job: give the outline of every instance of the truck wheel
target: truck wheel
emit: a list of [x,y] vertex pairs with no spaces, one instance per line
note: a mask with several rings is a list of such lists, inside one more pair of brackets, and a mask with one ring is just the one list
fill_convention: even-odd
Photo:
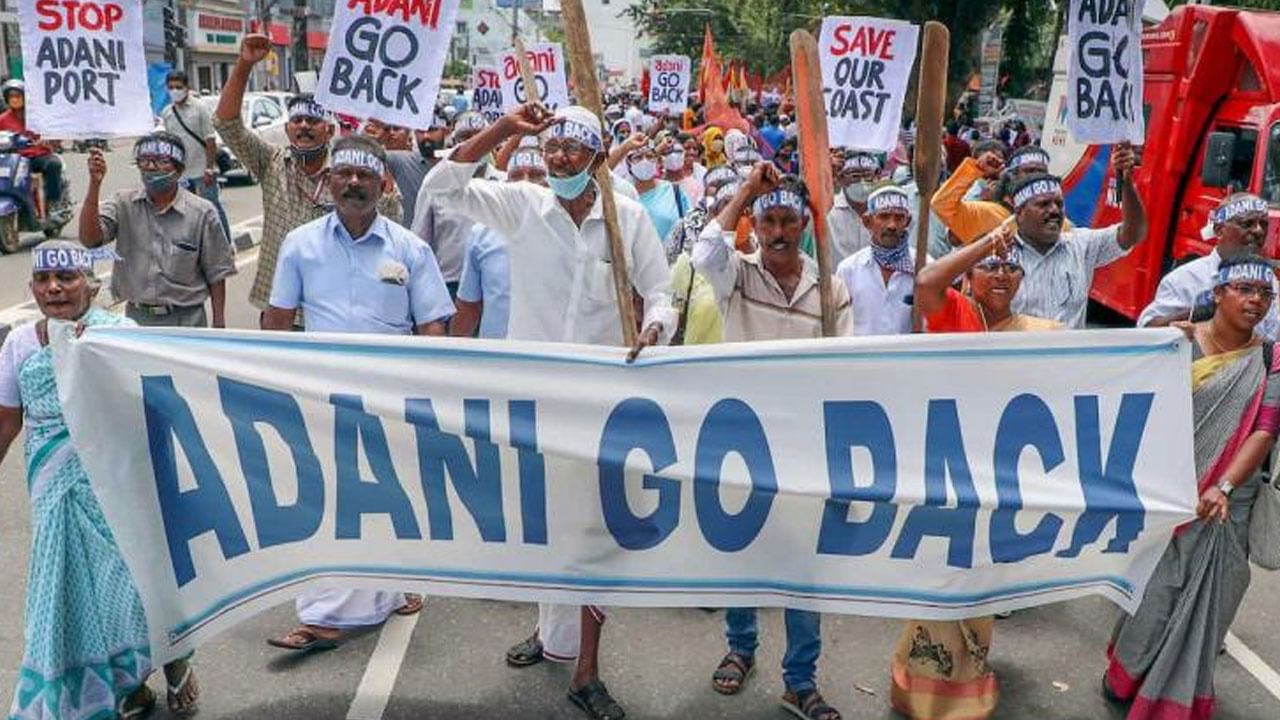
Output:
[[21,234],[19,228],[19,214],[15,213],[10,215],[0,218],[0,253],[9,254],[17,252],[21,249]]

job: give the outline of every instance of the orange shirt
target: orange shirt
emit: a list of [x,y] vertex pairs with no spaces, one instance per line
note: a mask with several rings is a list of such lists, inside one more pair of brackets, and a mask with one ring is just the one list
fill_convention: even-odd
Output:
[[943,306],[937,312],[927,315],[925,319],[928,332],[933,333],[974,332],[982,332],[986,329],[976,308],[970,299],[955,289],[947,288]]

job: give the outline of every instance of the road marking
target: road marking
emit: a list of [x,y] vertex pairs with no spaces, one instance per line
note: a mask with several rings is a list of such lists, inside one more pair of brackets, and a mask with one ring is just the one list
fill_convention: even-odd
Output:
[[[33,319],[38,311],[34,300],[30,299],[0,310],[0,325],[16,326]],[[235,262],[237,270],[257,261],[259,245],[255,243],[253,247],[249,250],[236,253]],[[233,237],[240,232],[247,231],[254,228],[260,229],[263,219],[262,214],[231,225]],[[109,271],[99,275],[101,283],[107,283],[112,275]]]
[[1275,698],[1280,699],[1280,674],[1275,671],[1252,650],[1245,645],[1239,638],[1229,631],[1225,639],[1225,645],[1228,653],[1256,679]]
[[347,720],[381,720],[393,690],[411,639],[421,613],[405,617],[393,614],[383,626],[376,646],[371,656],[347,715]]

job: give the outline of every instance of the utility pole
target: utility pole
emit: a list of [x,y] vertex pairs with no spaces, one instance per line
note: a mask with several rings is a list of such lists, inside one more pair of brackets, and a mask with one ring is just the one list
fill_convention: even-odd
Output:
[[[293,47],[293,73],[309,70],[310,66],[307,42],[308,13],[306,0],[294,0]],[[287,81],[284,86],[290,86]]]

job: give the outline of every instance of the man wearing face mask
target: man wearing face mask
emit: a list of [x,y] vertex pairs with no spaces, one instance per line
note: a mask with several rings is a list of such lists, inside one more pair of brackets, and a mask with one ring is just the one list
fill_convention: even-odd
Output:
[[836,275],[845,283],[853,300],[854,312],[852,335],[874,335],[903,334],[911,332],[911,307],[908,303],[914,287],[915,251],[908,230],[913,220],[909,194],[894,185],[874,191],[867,199],[866,211],[863,217],[872,244],[847,258],[837,266]]
[[[243,125],[240,112],[247,83],[255,65],[265,59],[271,50],[269,37],[259,34],[249,34],[242,41],[240,55],[222,92],[214,116],[214,126],[228,146],[259,182],[262,195],[263,223],[256,273],[248,300],[256,307],[265,311],[269,300],[280,246],[287,233],[330,212],[334,204],[326,178],[329,144],[334,132],[332,117],[309,94],[290,98],[287,111],[288,120],[285,129],[290,145],[286,148],[273,147]],[[381,214],[395,222],[401,221],[400,193],[393,188],[391,192],[382,194],[379,207]]]
[[[1190,321],[1194,311],[1213,308],[1213,291],[1218,281],[1219,266],[1223,260],[1250,254],[1260,255],[1269,227],[1269,209],[1265,201],[1250,193],[1236,193],[1226,197],[1210,214],[1207,230],[1216,240],[1215,248],[1210,254],[1179,266],[1161,280],[1154,299],[1142,312],[1137,322],[1138,327],[1164,327],[1176,321]],[[1280,328],[1279,303],[1272,303],[1267,315],[1257,326],[1258,333],[1276,341]],[[1273,292],[1280,297],[1280,284],[1272,277]]]
[[401,217],[410,222],[415,217],[417,197],[426,174],[437,161],[436,154],[443,147],[447,132],[447,128],[443,126],[443,120],[437,114],[436,123],[442,123],[427,130],[417,130],[413,132],[413,142],[417,146],[400,149],[387,148],[387,165],[393,177],[402,200],[402,212]]
[[25,83],[21,80],[14,79],[5,82],[0,88],[7,108],[0,115],[0,131],[6,131],[25,136],[32,141],[32,145],[19,151],[19,154],[28,159],[32,172],[42,174],[46,200],[51,207],[68,202],[63,193],[62,173],[63,169],[62,163],[49,144],[43,142],[38,134],[31,132],[27,129],[25,117]]
[[217,210],[225,233],[230,237],[230,229],[225,212],[220,202],[217,161],[217,148],[212,113],[206,104],[190,97],[188,77],[185,72],[174,70],[167,75],[167,86],[170,103],[160,114],[165,130],[182,140],[188,164],[182,179],[185,189],[211,202]]
[[213,328],[225,327],[225,279],[237,271],[214,205],[182,188],[179,182],[185,165],[185,152],[180,137],[161,131],[137,140],[133,154],[141,175],[143,188],[120,191],[106,201],[100,201],[101,185],[108,170],[101,150],[93,149],[88,157],[89,182],[79,221],[80,242],[91,249],[115,241],[117,256],[111,279],[113,295],[126,301],[126,315],[141,325],[199,327],[209,326],[204,301],[211,300]]
[[838,267],[843,260],[871,244],[871,235],[862,219],[868,198],[874,189],[882,167],[876,156],[866,152],[848,151],[843,156],[843,162],[834,178],[838,191],[828,215],[828,223],[831,233],[831,262],[833,267]]
[[[512,339],[618,346],[623,343],[600,191],[591,174],[606,162],[604,135],[599,117],[578,105],[558,109],[553,118],[541,105],[527,104],[508,114],[464,144],[430,172],[422,191],[506,237],[511,269],[511,302],[507,336]],[[599,679],[598,651],[605,614],[600,608],[541,604],[537,633],[507,652],[508,664],[527,667],[546,658],[577,662],[567,696],[590,717],[599,720],[620,720],[626,714]],[[632,287],[644,299],[643,329],[630,357],[634,357],[644,347],[668,341],[677,324],[670,302],[670,274],[659,239],[642,205],[615,192],[618,225]],[[542,134],[549,189],[530,183],[495,183],[474,179],[479,162],[511,137]]]

